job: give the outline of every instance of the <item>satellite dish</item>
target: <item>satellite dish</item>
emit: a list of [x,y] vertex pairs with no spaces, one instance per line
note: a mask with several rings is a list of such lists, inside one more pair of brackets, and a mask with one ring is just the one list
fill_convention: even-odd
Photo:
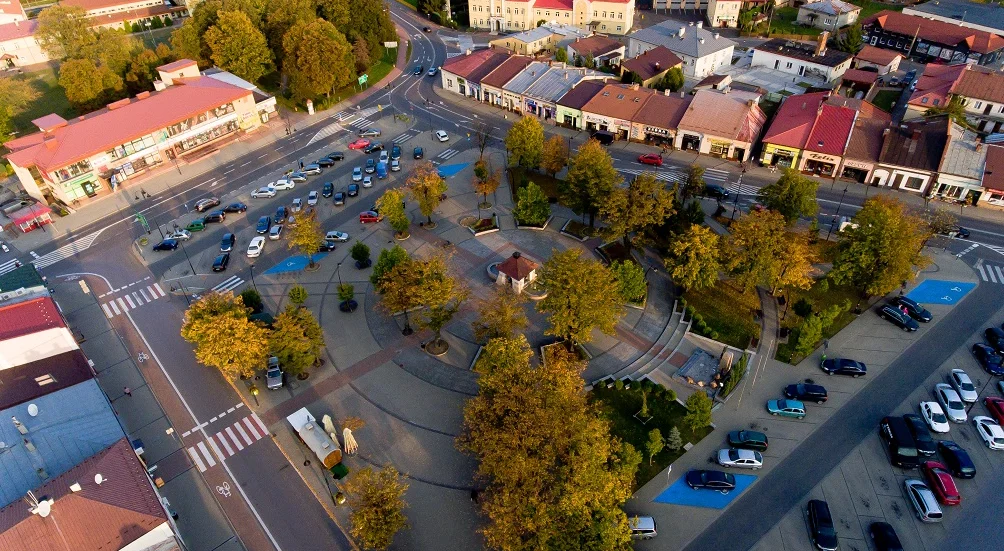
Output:
[[44,500],[39,502],[35,509],[35,513],[44,518],[48,516],[51,512],[51,506],[49,500]]
[[101,473],[97,473],[99,474],[95,474],[94,479],[95,483],[99,485],[105,480]]
[[29,415],[33,417],[37,416],[39,410],[36,404],[33,403],[28,405],[27,410]]

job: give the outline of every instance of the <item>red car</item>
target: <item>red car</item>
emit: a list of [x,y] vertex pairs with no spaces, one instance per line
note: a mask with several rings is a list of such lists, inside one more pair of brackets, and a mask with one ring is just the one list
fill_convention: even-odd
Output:
[[948,470],[941,462],[929,461],[922,464],[922,469],[929,484],[930,489],[934,492],[938,501],[944,505],[959,505],[961,502],[961,497],[951,474]]
[[1004,424],[1004,398],[989,396],[984,399],[985,406],[994,418],[1000,424]]
[[363,149],[371,144],[371,140],[364,138],[360,138],[348,144],[348,148],[352,150]]
[[647,164],[661,167],[663,164],[663,159],[661,155],[657,154],[644,154],[638,157],[638,162],[643,164]]
[[369,223],[376,223],[381,221],[382,217],[377,213],[373,211],[364,211],[359,214],[359,221],[364,224]]

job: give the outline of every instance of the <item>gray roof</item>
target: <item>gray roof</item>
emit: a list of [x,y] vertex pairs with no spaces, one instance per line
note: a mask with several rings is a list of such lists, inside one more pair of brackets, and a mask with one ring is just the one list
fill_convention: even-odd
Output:
[[551,30],[544,26],[540,26],[508,37],[509,38],[518,40],[529,43],[542,39],[554,34]]
[[568,68],[556,67],[552,67],[524,91],[524,95],[550,103],[555,103],[585,77],[601,79],[610,75],[593,70],[573,67]]
[[[670,20],[657,25],[641,29],[629,35],[630,39],[657,46],[661,45],[675,53],[695,58],[703,57],[736,45],[735,42],[721,36],[715,37],[717,33],[706,29]],[[683,37],[678,35],[683,28]]]
[[991,2],[981,3],[968,0],[933,0],[920,4],[910,6],[907,13],[920,12],[980,25],[1004,31],[1004,6]]
[[[92,379],[81,383],[6,409],[0,412],[0,441],[7,446],[0,451],[0,508],[21,498],[28,491],[39,486],[49,478],[59,476],[122,438],[124,434],[116,416],[96,380]],[[11,419],[13,415],[28,431],[27,435],[21,435]],[[36,416],[31,416],[27,410],[32,404],[38,408]],[[23,440],[27,438],[36,450],[28,451]],[[43,468],[47,478],[42,479],[37,471]]]
[[980,181],[983,176],[984,165],[986,161],[987,147],[976,148],[977,134],[953,123],[950,130],[950,139],[945,153],[940,172]]
[[571,39],[570,43],[575,40],[589,36],[589,33],[576,27],[558,24],[546,24],[506,37],[529,43],[545,38],[553,34],[557,34]]
[[802,5],[800,9],[828,15],[835,15],[857,11],[860,12],[861,8],[853,4],[839,0],[819,0]]
[[503,86],[503,90],[516,94],[522,94],[535,82],[542,77],[549,67],[547,63],[543,62],[533,62]]

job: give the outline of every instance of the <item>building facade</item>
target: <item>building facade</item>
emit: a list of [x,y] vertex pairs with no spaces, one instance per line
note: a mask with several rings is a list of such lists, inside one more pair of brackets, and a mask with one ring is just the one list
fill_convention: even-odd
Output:
[[34,35],[38,25],[37,20],[17,20],[0,25],[0,70],[26,66],[39,63],[43,63],[49,60],[48,55],[43,51]]
[[731,65],[735,43],[717,33],[703,28],[703,22],[685,24],[671,20],[639,30],[629,36],[628,57],[636,57],[645,52],[662,45],[682,59],[684,75],[701,79],[713,73],[719,68]]
[[766,123],[766,116],[758,104],[759,94],[741,91],[728,92],[715,90],[701,90],[695,94],[680,121],[674,146],[681,150],[688,150],[717,157],[744,162],[749,159],[754,145]]
[[924,120],[905,123],[899,126],[886,128],[883,132],[883,144],[878,163],[873,172],[872,181],[874,185],[920,194],[927,194],[932,183],[936,180],[948,141],[950,121],[945,115]]
[[710,0],[707,4],[706,19],[710,27],[735,28],[738,26],[738,17],[743,5],[742,0]]
[[892,11],[882,11],[862,22],[864,38],[870,45],[897,51],[906,57],[927,63],[974,63],[986,66],[999,66],[1004,48],[1004,36],[959,25]]
[[968,0],[937,0],[904,7],[902,14],[913,15],[1000,35],[1004,35],[1004,5],[993,2],[976,2]]
[[844,26],[850,25],[857,21],[861,8],[853,4],[839,0],[817,0],[803,5],[799,7],[796,21],[802,24],[826,30],[832,33]]
[[828,33],[824,31],[816,43],[799,42],[777,38],[768,41],[754,48],[751,65],[771,68],[778,71],[807,78],[814,78],[827,82],[839,79],[850,66],[853,58],[852,54],[833,49],[827,49],[826,44]]
[[518,32],[536,28],[539,21],[550,22],[576,26],[587,30],[609,34],[626,34],[632,28],[635,9],[635,0],[529,0],[525,1],[511,0],[468,0],[468,11],[471,26],[492,32]]

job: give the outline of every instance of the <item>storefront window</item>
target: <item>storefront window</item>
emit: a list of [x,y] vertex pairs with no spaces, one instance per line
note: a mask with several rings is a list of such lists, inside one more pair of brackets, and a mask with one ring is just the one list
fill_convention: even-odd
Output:
[[710,154],[713,155],[723,156],[727,156],[730,148],[730,144],[721,142],[712,142],[710,148]]
[[59,181],[65,181],[86,173],[92,171],[91,166],[88,160],[84,160],[58,170],[55,173]]
[[214,140],[236,131],[240,128],[236,121],[229,121],[229,122],[185,139],[177,143],[175,147],[180,154],[194,149]]
[[923,179],[918,177],[909,177],[906,182],[904,186],[905,188],[913,190],[920,190],[923,184]]
[[183,121],[168,127],[167,130],[170,137],[185,132],[193,127],[206,122],[211,118],[220,118],[236,111],[231,103],[215,108],[211,111],[202,113],[187,119]]

